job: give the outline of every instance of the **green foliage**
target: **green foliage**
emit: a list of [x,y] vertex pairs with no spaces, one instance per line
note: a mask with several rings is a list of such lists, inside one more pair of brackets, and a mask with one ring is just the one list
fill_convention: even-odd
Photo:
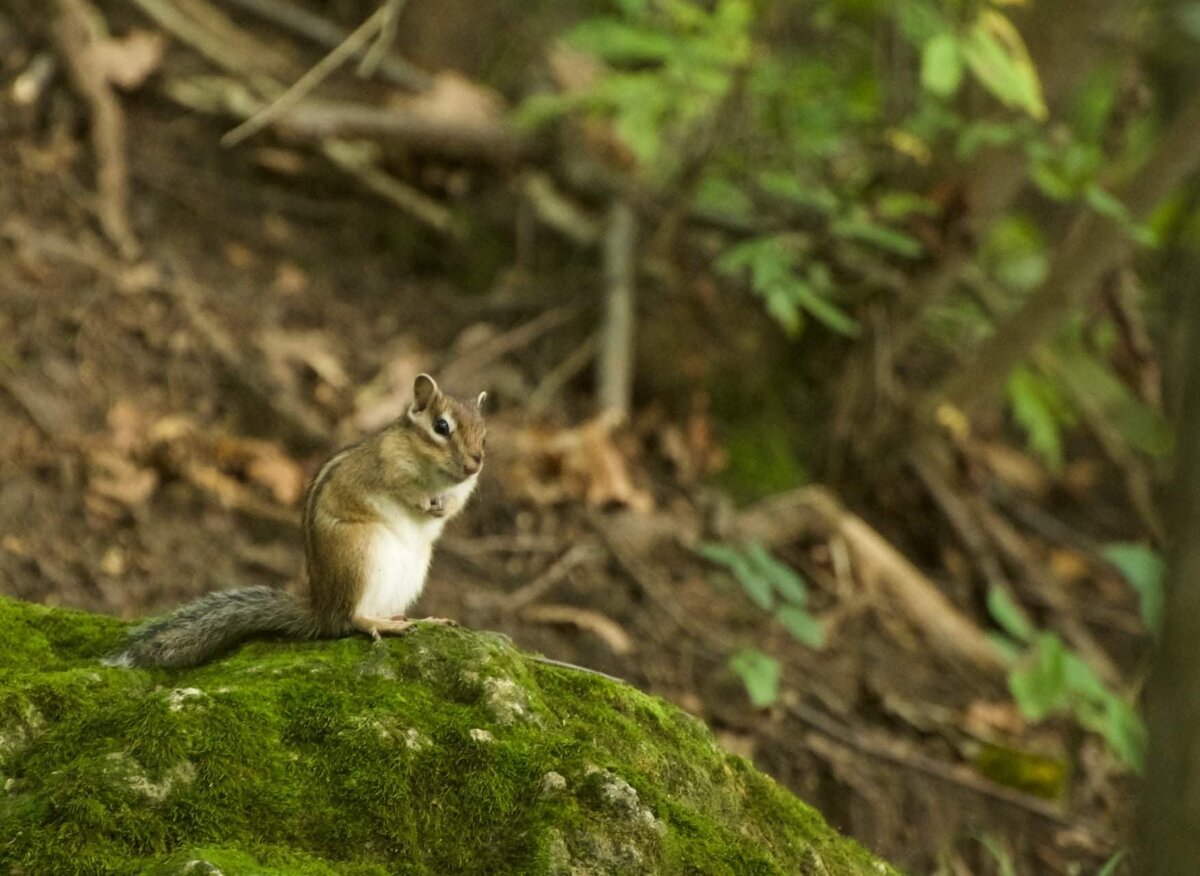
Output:
[[820,622],[807,611],[807,583],[798,573],[772,556],[761,544],[752,543],[742,550],[723,544],[705,544],[698,548],[699,553],[707,559],[728,569],[738,581],[752,601],[764,611],[773,611],[777,620],[799,641],[811,648],[822,648],[824,644],[824,629]]
[[994,586],[989,588],[987,595],[987,603],[990,614],[1009,636],[1023,644],[1027,644],[1033,640],[1036,632],[1025,612],[1014,602],[1005,590]]
[[932,2],[905,3],[898,20],[906,34],[921,50],[921,83],[926,90],[940,98],[950,98],[959,90],[965,67],[985,90],[1006,106],[1023,111],[1035,119],[1044,119],[1047,113],[1038,76],[1021,36],[1008,18],[994,7],[983,7],[968,25],[960,28]]
[[611,119],[616,133],[638,158],[642,169],[652,181],[669,180],[677,168],[678,147],[696,134],[696,126],[710,114],[733,86],[735,75],[750,60],[750,27],[754,18],[750,0],[720,0],[710,6],[686,0],[649,0],[619,3],[619,15],[587,19],[576,26],[564,37],[569,45],[596,56],[612,66],[611,72],[578,94],[540,95],[526,102],[517,115],[519,123],[536,125],[570,112],[596,113]]
[[1102,552],[1105,559],[1118,569],[1138,594],[1143,621],[1152,634],[1157,634],[1161,629],[1165,598],[1164,580],[1165,572],[1165,562],[1159,553],[1146,545],[1135,543],[1114,543],[1106,546]]
[[1010,672],[1009,686],[1022,713],[1028,720],[1039,721],[1053,714],[1069,714],[1083,727],[1101,736],[1125,766],[1139,772],[1144,762],[1146,741],[1145,727],[1140,717],[1127,700],[1107,687],[1080,656],[1065,646],[1057,634],[1042,632],[1037,635],[1031,646]]
[[773,235],[754,239],[735,246],[726,252],[717,263],[718,269],[727,274],[735,274],[748,270],[752,290],[763,299],[768,311],[788,334],[798,335],[803,325],[803,313],[807,313],[835,331],[849,335],[858,334],[858,324],[829,300],[832,293],[832,282],[827,266],[813,260],[804,265],[804,253],[808,240],[801,235]]
[[1063,397],[1056,383],[1046,378],[1030,366],[1019,366],[1010,376],[1006,386],[1006,390],[1014,417],[1025,431],[1031,449],[1040,456],[1051,470],[1056,471],[1061,468],[1063,460],[1062,429],[1075,423],[1076,419],[1074,411]]
[[758,708],[767,708],[775,704],[778,698],[780,667],[777,660],[754,648],[746,648],[731,656],[729,663],[730,669],[738,675],[742,680],[752,704]]
[[[752,543],[741,550],[724,544],[704,544],[697,551],[708,560],[726,568],[734,575],[752,601],[762,610],[772,612],[776,620],[798,641],[810,648],[819,649],[825,646],[825,630],[820,621],[809,613],[806,606],[808,593],[807,583],[795,570],[779,561],[759,543]],[[753,704],[759,707],[772,706],[778,695],[780,668],[778,661],[755,648],[745,648],[731,658],[729,666],[742,680]]]
[[993,588],[988,593],[988,607],[993,617],[1012,639],[1000,641],[1002,649],[1014,660],[1009,675],[1009,687],[1024,717],[1032,721],[1040,721],[1054,714],[1068,714],[1082,726],[1104,738],[1113,752],[1129,768],[1139,772],[1145,757],[1146,732],[1141,718],[1126,699],[1106,685],[1084,659],[1067,647],[1056,634],[1035,630],[1023,612],[1003,591]]

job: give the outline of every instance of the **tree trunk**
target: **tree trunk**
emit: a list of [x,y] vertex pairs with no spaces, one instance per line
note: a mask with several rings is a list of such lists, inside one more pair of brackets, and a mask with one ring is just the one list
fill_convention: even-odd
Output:
[[1189,262],[1188,293],[1180,303],[1190,322],[1183,349],[1191,352],[1181,361],[1183,401],[1179,422],[1171,551],[1164,623],[1148,694],[1149,754],[1143,803],[1141,841],[1144,858],[1142,872],[1159,876],[1195,873],[1200,863],[1200,657],[1196,645],[1200,640],[1200,354],[1196,351],[1200,340],[1200,258],[1193,256]]

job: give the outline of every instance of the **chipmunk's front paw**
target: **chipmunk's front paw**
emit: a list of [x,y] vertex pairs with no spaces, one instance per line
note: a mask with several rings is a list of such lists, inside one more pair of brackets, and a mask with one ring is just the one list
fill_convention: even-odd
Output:
[[424,499],[421,504],[421,510],[433,517],[444,517],[448,512],[448,507],[444,495],[434,495]]

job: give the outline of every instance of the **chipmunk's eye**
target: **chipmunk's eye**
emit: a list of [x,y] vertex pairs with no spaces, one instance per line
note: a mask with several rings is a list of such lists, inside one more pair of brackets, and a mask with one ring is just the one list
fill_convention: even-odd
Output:
[[452,432],[452,427],[447,419],[439,417],[434,423],[433,428],[435,433],[444,437],[448,437]]

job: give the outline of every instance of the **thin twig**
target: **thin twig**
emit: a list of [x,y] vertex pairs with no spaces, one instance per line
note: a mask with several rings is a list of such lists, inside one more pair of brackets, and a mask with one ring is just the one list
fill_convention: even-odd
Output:
[[554,667],[566,669],[600,677],[616,683],[624,684],[625,680],[616,676],[597,670],[571,663],[542,656],[532,655],[524,655],[529,659],[535,662]]
[[[308,10],[283,0],[223,0],[228,3],[250,12],[262,19],[273,23],[328,49],[344,44],[348,35],[341,27]],[[429,88],[434,77],[391,55],[383,57],[378,66],[378,74],[392,84],[411,91],[420,92]],[[365,50],[360,50],[359,55],[365,54]]]
[[102,15],[88,0],[58,0],[59,13],[54,30],[75,88],[89,105],[91,124],[91,140],[95,158],[98,202],[95,209],[101,226],[124,260],[132,261],[141,252],[128,215],[129,192],[125,121],[119,101],[94,50],[107,36]]
[[544,334],[568,322],[581,312],[577,307],[561,306],[546,311],[531,320],[503,333],[489,338],[464,352],[452,362],[443,368],[440,380],[447,386],[461,386],[481,373],[496,361],[508,353],[525,347]]
[[251,117],[221,137],[222,146],[230,147],[237,144],[261,130],[295,106],[348,59],[364,47],[381,27],[387,15],[387,5],[379,8],[342,42],[281,94]]
[[539,599],[567,577],[573,570],[584,562],[595,557],[597,553],[595,546],[585,542],[574,544],[531,582],[503,597],[500,607],[505,611],[516,611]]
[[395,41],[400,15],[406,4],[406,0],[385,0],[384,6],[385,12],[384,20],[380,32],[375,41],[361,58],[357,73],[363,77],[369,77],[373,75],[381,62],[387,55]]
[[588,365],[595,357],[599,348],[599,336],[592,334],[559,363],[547,372],[527,398],[526,409],[532,414],[543,412],[567,384],[586,369]]

